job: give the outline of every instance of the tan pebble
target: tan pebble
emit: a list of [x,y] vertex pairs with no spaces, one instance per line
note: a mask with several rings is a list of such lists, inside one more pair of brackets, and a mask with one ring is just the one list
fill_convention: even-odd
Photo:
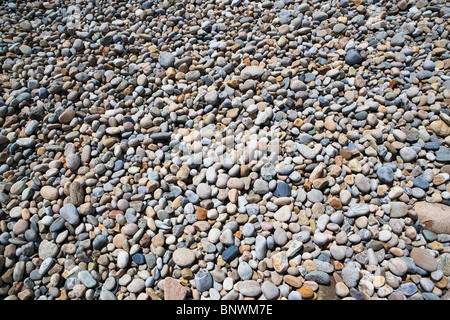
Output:
[[306,286],[302,286],[301,288],[297,290],[301,295],[303,299],[309,299],[314,297],[314,292],[310,287]]
[[349,292],[349,288],[342,282],[338,282],[335,287],[336,291],[336,295],[342,298],[348,296]]

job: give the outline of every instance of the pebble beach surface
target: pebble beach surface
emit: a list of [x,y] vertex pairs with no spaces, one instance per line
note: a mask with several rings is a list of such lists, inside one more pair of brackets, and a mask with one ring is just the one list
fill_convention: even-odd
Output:
[[449,300],[450,292],[450,2],[443,0],[340,0],[318,1],[290,0],[203,0],[43,1],[0,1],[0,299],[39,300],[376,300]]

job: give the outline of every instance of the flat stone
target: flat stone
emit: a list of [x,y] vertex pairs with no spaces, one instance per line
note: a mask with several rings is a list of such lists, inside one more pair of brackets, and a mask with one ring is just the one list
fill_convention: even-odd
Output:
[[164,300],[185,300],[187,293],[187,288],[181,285],[179,281],[175,279],[170,277],[166,277],[165,279],[164,277]]
[[358,203],[350,206],[349,210],[347,212],[347,217],[349,218],[353,218],[361,216],[364,216],[368,214],[370,210],[369,205],[365,203]]
[[405,203],[401,202],[391,202],[390,205],[390,214],[389,214],[391,218],[401,218],[406,216],[407,212],[407,207]]
[[253,280],[246,280],[239,283],[238,289],[241,294],[247,297],[256,297],[260,295],[262,291],[260,284],[257,281]]
[[237,257],[239,252],[239,248],[237,246],[233,245],[232,245],[226,249],[222,254],[222,259],[225,261],[229,262],[233,260]]
[[85,270],[81,270],[78,274],[78,278],[81,282],[84,285],[88,288],[93,288],[97,285],[97,281],[92,275],[89,271]]
[[419,267],[429,272],[432,272],[438,269],[436,261],[430,253],[426,250],[421,248],[416,248],[416,247],[411,250],[410,256],[414,261],[415,264]]
[[251,79],[251,78],[255,79],[261,77],[264,72],[264,69],[260,67],[256,66],[247,66],[249,67],[245,67],[241,72],[240,77],[244,80]]
[[307,273],[305,276],[305,280],[309,281],[313,281],[319,284],[324,285],[329,285],[330,283],[330,278],[328,274],[322,271],[314,271]]
[[399,258],[393,258],[389,260],[388,266],[390,271],[394,274],[398,276],[402,276],[405,275],[408,269],[408,267],[406,263],[403,259]]

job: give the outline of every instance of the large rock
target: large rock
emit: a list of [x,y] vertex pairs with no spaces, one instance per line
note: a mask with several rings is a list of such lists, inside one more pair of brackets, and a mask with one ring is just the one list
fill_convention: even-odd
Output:
[[445,205],[437,203],[430,203],[424,201],[420,202],[416,202],[414,209],[417,212],[419,220],[427,229],[437,234],[445,233],[446,234],[450,234],[450,206]]

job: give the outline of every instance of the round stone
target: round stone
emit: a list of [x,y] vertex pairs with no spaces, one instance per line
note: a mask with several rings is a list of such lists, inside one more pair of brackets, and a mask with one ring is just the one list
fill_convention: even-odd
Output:
[[186,248],[177,248],[173,253],[173,259],[176,264],[181,267],[188,267],[192,265],[195,262],[196,258],[194,252]]

